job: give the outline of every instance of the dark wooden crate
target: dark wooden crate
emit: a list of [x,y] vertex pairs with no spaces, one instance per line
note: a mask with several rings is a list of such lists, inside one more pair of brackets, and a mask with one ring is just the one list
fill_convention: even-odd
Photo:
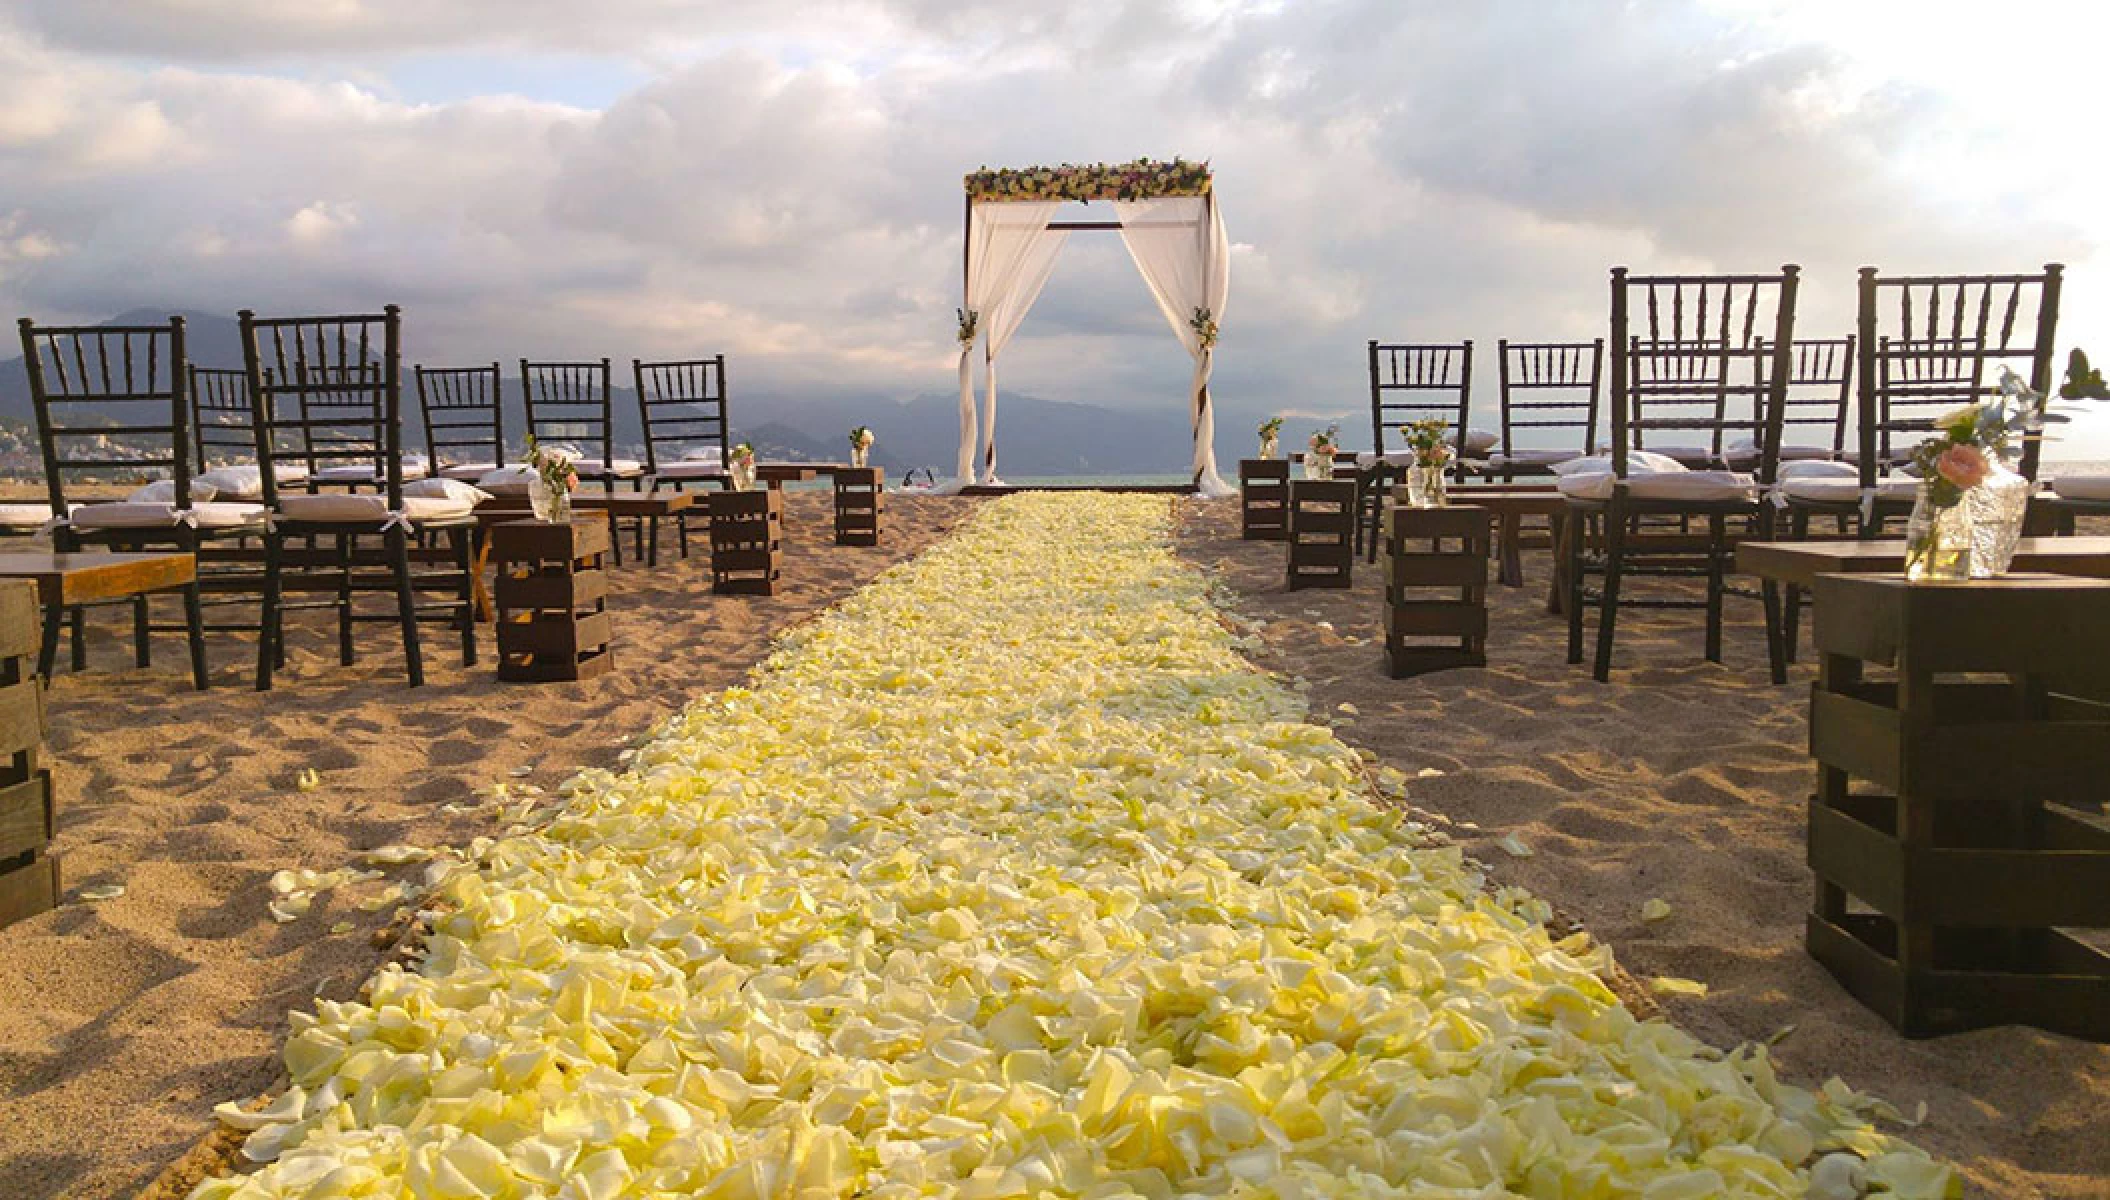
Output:
[[2110,830],[2101,822],[2105,772],[2110,769],[2110,709],[2092,698],[2110,692],[2110,581],[2029,575],[1957,584],[1908,584],[1898,577],[1823,575],[1815,585],[1815,641],[1823,660],[1811,702],[1810,745],[1820,770],[1809,808],[1808,858],[1817,882],[1806,947],[1846,988],[1908,1036],[1927,1036],[2019,1022],[2078,1037],[2110,1041],[2110,958],[2063,930],[2110,928]]
[[1470,505],[1421,510],[1394,503],[1384,513],[1380,534],[1385,551],[1385,650],[1391,677],[1400,678],[1438,670],[1486,666],[1486,641],[1489,627],[1486,593],[1492,537],[1492,513]]
[[36,583],[26,580],[0,580],[0,927],[55,907],[60,895],[60,866],[47,847],[55,831],[56,804],[50,772],[38,762],[46,728],[44,682],[34,674],[41,633],[42,614]]
[[783,516],[782,493],[775,489],[752,491],[724,491],[708,493],[711,532],[713,591],[719,594],[773,595],[781,572]]
[[876,546],[879,542],[881,519],[885,504],[883,467],[837,468],[833,473],[835,520],[835,542],[840,545]]
[[568,524],[527,521],[502,523],[491,527],[491,553],[498,569],[493,597],[497,608],[496,633],[500,679],[513,682],[583,681],[605,673],[612,667],[610,619],[606,611],[607,579],[603,564],[614,543],[607,521],[590,517]]
[[1353,542],[1358,486],[1354,480],[1292,480],[1288,486],[1287,517],[1288,540],[1287,583],[1289,590],[1317,587],[1346,588],[1352,586]]
[[1239,462],[1241,517],[1241,537],[1245,540],[1288,540],[1287,512],[1290,463],[1284,459],[1246,459]]

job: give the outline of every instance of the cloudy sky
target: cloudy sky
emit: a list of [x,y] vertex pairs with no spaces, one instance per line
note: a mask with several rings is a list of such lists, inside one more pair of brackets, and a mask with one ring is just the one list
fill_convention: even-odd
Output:
[[[959,301],[960,175],[974,166],[1181,156],[1211,160],[1235,255],[1217,379],[1231,451],[1259,413],[1363,413],[1365,338],[1483,341],[1489,405],[1495,338],[1593,337],[1604,327],[1605,268],[1763,270],[1794,260],[1807,270],[1802,332],[1847,333],[1856,266],[1900,272],[2026,270],[2053,259],[2070,266],[2061,344],[2110,348],[2110,149],[2099,134],[2106,4],[2033,0],[1964,5],[1934,0],[1092,0],[982,5],[891,0],[0,0],[0,312],[96,320],[135,306],[292,311],[402,303],[420,360],[727,352],[743,392],[945,393],[953,383],[952,309]],[[1113,236],[1080,235],[1005,358],[1005,385],[1053,399],[1179,407],[1187,363]],[[2089,423],[2079,456],[2110,458],[2110,418]]]

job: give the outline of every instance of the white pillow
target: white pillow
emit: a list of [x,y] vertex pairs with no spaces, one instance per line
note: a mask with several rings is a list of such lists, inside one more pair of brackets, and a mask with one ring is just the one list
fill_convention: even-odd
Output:
[[1852,464],[1833,461],[1798,461],[1781,463],[1777,477],[1783,480],[1794,479],[1859,479],[1859,468]]
[[[1670,456],[1639,450],[1630,450],[1628,454],[1628,467],[1630,474],[1685,472],[1689,469]],[[1561,477],[1589,474],[1610,474],[1613,470],[1611,457],[1608,453],[1572,459],[1551,465],[1549,469]]]
[[1485,455],[1499,444],[1500,439],[1498,433],[1481,430],[1469,429],[1465,435],[1464,448],[1466,454],[1472,456]]
[[193,478],[193,487],[204,484],[213,488],[215,495],[235,500],[250,500],[262,496],[262,480],[260,468],[254,464],[215,467]]
[[405,483],[402,487],[402,494],[407,497],[427,497],[448,499],[473,506],[480,504],[492,498],[492,494],[466,482],[449,478],[429,478]]
[[2096,475],[2063,475],[2052,480],[2050,485],[2053,492],[2062,498],[2097,501],[2110,500],[2110,476]]
[[496,469],[481,476],[476,483],[477,488],[490,495],[517,495],[526,494],[537,474],[534,468],[521,464],[515,464]]
[[[177,498],[174,480],[161,480],[146,485],[133,491],[126,498],[126,503],[155,503],[174,504]],[[217,487],[201,479],[192,480],[189,491],[190,498],[193,503],[211,502],[217,494]]]

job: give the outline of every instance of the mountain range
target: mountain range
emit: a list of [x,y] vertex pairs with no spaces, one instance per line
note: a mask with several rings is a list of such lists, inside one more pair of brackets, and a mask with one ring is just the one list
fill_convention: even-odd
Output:
[[[836,460],[846,457],[848,430],[869,425],[876,437],[872,460],[897,474],[914,467],[933,467],[941,478],[950,474],[958,447],[958,394],[928,393],[907,398],[876,392],[787,393],[735,391],[729,402],[734,440],[754,443],[761,457]],[[1187,425],[1183,412],[1163,405],[1131,410],[1040,398],[1023,392],[1006,392],[1002,398],[998,464],[1007,477],[1177,474],[1189,459]],[[195,365],[238,367],[243,362],[237,321],[212,313],[184,312],[188,355]],[[24,362],[19,355],[0,362],[0,422],[35,422]],[[643,438],[634,390],[619,384],[612,389],[617,445],[635,448]],[[510,437],[525,427],[519,380],[510,370],[504,382],[506,427]],[[405,407],[406,442],[422,445],[423,431],[406,362]],[[105,326],[165,323],[170,313],[140,308],[113,316]],[[618,363],[619,378],[629,368]]]

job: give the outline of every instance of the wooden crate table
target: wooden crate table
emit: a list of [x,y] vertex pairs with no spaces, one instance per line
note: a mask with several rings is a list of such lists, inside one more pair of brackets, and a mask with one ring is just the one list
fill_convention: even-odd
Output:
[[1385,552],[1385,650],[1391,677],[1398,678],[1447,669],[1485,666],[1488,613],[1486,598],[1493,516],[1487,509],[1462,506],[1428,509],[1395,504],[1385,510],[1381,531]]
[[784,501],[781,489],[770,488],[758,491],[731,491],[709,493],[713,591],[719,594],[773,595],[781,570]]
[[611,669],[610,618],[606,610],[607,577],[602,558],[611,552],[613,540],[606,520],[590,519],[564,524],[527,520],[495,524],[490,531],[491,552],[496,563],[498,673],[501,680],[517,682],[575,681],[596,677]]
[[1239,480],[1241,511],[1241,536],[1243,540],[1288,540],[1287,501],[1290,465],[1287,459],[1246,459],[1239,462]]
[[1288,530],[1287,583],[1289,590],[1317,587],[1347,588],[1351,586],[1358,484],[1353,478],[1326,480],[1293,479],[1288,486]]
[[[45,615],[36,673],[49,680],[55,668],[57,646],[66,611],[73,606],[122,599],[185,588],[197,579],[196,557],[188,552],[87,552],[11,551],[0,554],[0,578],[32,581]],[[207,685],[203,658],[193,658],[194,685],[202,690]],[[83,650],[76,639],[74,655],[76,669],[80,668]]]
[[0,927],[56,906],[61,889],[59,861],[47,848],[56,826],[50,775],[38,762],[44,731],[43,687],[31,665],[42,641],[38,590],[32,582],[0,580]]
[[2110,928],[2110,834],[2100,810],[2110,772],[2110,581],[2033,574],[1953,584],[1908,584],[1901,578],[1838,574],[1815,579],[1814,632],[1822,666],[1812,694],[1809,738],[1819,777],[1809,807],[1808,860],[1818,882],[1805,945],[1846,989],[1910,1037],[2016,1023],[2099,1041],[2110,1040],[2110,958],[2061,930]]
[[885,504],[883,467],[839,467],[832,471],[835,513],[835,542],[839,545],[876,546],[879,542],[881,518]]

